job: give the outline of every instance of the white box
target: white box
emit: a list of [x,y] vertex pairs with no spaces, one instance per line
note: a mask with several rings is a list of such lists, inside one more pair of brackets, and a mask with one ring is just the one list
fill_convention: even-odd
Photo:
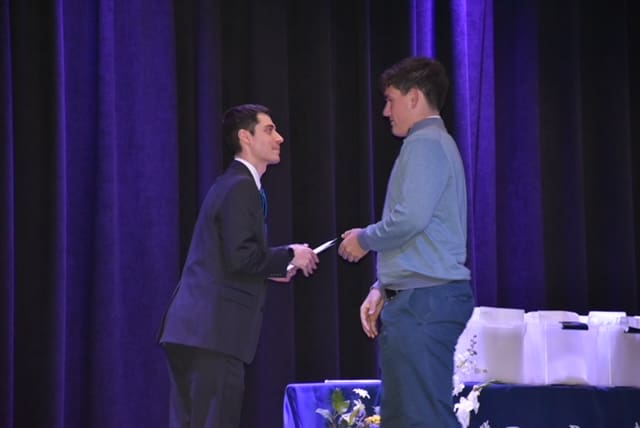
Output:
[[637,331],[640,326],[640,319],[636,317],[627,317],[625,312],[589,312],[589,324],[597,333],[597,350],[592,357],[596,370],[593,384],[601,386],[623,386],[640,387],[640,335]]
[[480,370],[460,373],[463,381],[479,382],[494,381],[508,383],[523,383],[523,351],[524,329],[524,310],[518,309],[490,307],[476,307],[464,331],[458,341],[456,354],[463,355],[470,347],[473,339],[476,343],[475,348],[477,355],[473,356],[473,363]]
[[588,328],[588,324],[582,323],[579,315],[573,312],[561,311],[538,311],[525,314],[526,331],[524,342],[525,356],[524,382],[530,384],[590,384],[595,375],[595,368],[590,357],[595,352],[596,342],[596,334],[592,329],[586,330],[566,329],[570,327],[584,327]]

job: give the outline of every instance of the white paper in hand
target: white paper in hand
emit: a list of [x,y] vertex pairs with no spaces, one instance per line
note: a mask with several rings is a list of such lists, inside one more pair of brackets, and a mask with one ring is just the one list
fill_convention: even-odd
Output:
[[[314,248],[313,251],[316,255],[336,244],[338,240],[339,239],[335,238],[334,239],[327,241],[324,243]],[[296,267],[292,264],[287,265],[287,272]]]

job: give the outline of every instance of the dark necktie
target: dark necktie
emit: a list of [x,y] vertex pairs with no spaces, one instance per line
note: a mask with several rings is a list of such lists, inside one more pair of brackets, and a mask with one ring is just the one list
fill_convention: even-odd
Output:
[[263,214],[265,221],[266,223],[266,221],[268,210],[267,198],[266,193],[264,190],[265,189],[261,187],[260,189],[260,193],[262,205]]

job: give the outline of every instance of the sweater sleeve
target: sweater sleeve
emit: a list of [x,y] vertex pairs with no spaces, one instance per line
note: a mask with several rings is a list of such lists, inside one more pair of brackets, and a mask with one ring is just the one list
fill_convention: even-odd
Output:
[[450,165],[444,150],[437,139],[428,139],[416,137],[405,141],[388,185],[386,206],[381,220],[366,227],[358,237],[360,245],[366,250],[383,251],[398,248],[426,229],[432,217],[439,200],[451,175]]

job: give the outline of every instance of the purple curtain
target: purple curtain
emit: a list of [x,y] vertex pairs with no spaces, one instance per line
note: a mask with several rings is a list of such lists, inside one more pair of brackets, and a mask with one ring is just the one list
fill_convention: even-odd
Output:
[[[229,160],[220,147],[221,111],[236,103],[253,102],[269,105],[285,140],[281,164],[270,168],[264,179],[270,202],[270,234],[273,245],[295,242],[321,243],[347,229],[374,222],[381,212],[387,178],[401,143],[390,135],[376,79],[387,66],[412,53],[438,56],[449,69],[453,85],[442,116],[459,145],[465,162],[469,194],[469,260],[478,304],[526,309],[621,310],[637,315],[640,308],[640,150],[638,66],[638,11],[624,0],[609,2],[606,9],[587,2],[437,1],[381,2],[218,0],[159,1],[121,0],[59,0],[48,2],[0,0],[0,380],[0,425],[8,427],[162,427],[168,424],[168,379],[164,356],[154,337],[179,275],[202,196]],[[291,382],[378,377],[376,346],[361,333],[358,308],[375,276],[373,254],[354,266],[344,262],[332,250],[322,254],[320,270],[312,277],[270,287],[258,355],[248,370],[243,426],[280,427],[284,387]]]
[[179,191],[175,58],[172,3],[164,0],[145,5],[140,2],[117,1],[81,2],[2,2],[2,82],[2,231],[2,379],[2,425],[7,427],[66,426],[161,426],[166,423],[166,397],[165,364],[159,357],[153,339],[167,291],[176,283],[179,267]]

